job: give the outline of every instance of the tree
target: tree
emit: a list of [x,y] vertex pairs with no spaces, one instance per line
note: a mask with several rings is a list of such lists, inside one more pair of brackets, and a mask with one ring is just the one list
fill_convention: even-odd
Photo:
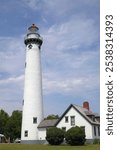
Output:
[[59,119],[59,116],[58,115],[50,114],[52,115],[48,115],[47,118],[44,118],[48,120],[55,119]]
[[68,130],[65,135],[66,142],[71,145],[84,145],[85,141],[85,131],[81,128],[77,126],[75,127],[73,127]]
[[51,127],[53,128],[48,128],[47,131],[46,135],[46,139],[49,143],[51,145],[59,145],[63,142],[64,138],[64,131],[62,129],[55,127]]
[[6,134],[8,138],[9,136],[12,143],[13,141],[14,140],[17,138],[20,138],[21,134],[21,127],[22,113],[21,111],[16,110],[15,112],[14,110],[11,116],[11,118],[10,116],[7,123]]
[[0,132],[1,134],[5,134],[6,126],[6,125],[8,121],[9,116],[5,111],[1,109],[0,112]]

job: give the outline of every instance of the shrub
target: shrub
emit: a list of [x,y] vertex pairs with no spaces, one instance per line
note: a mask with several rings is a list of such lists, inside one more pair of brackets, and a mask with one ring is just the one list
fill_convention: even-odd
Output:
[[85,131],[81,128],[77,126],[75,127],[73,127],[68,130],[65,135],[65,137],[67,144],[74,145],[84,145],[85,141]]
[[55,127],[51,127],[53,128],[48,128],[47,131],[46,135],[46,139],[49,143],[51,145],[59,145],[63,142],[64,138],[64,131],[62,129]]

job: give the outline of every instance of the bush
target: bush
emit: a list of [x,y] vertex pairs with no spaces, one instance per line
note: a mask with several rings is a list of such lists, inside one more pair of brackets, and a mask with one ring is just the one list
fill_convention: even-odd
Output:
[[75,127],[73,127],[66,132],[65,137],[67,144],[74,145],[84,145],[85,141],[85,131],[81,128],[77,126]]
[[59,145],[63,142],[64,138],[64,131],[62,129],[55,127],[51,127],[53,128],[48,128],[47,131],[46,135],[46,139],[49,143],[51,145]]

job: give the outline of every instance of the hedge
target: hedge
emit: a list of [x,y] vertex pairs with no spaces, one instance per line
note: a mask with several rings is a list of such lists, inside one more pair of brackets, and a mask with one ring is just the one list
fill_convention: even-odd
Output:
[[66,143],[72,145],[84,145],[85,143],[85,131],[81,128],[77,126],[75,127],[73,127],[68,130],[65,135]]
[[51,127],[53,128],[48,128],[47,131],[46,135],[46,139],[50,145],[60,145],[64,140],[64,131],[62,129],[55,127]]

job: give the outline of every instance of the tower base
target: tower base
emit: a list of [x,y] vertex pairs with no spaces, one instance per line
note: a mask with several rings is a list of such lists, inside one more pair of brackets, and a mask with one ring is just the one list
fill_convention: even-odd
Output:
[[47,144],[49,143],[45,140],[21,140],[21,144]]

